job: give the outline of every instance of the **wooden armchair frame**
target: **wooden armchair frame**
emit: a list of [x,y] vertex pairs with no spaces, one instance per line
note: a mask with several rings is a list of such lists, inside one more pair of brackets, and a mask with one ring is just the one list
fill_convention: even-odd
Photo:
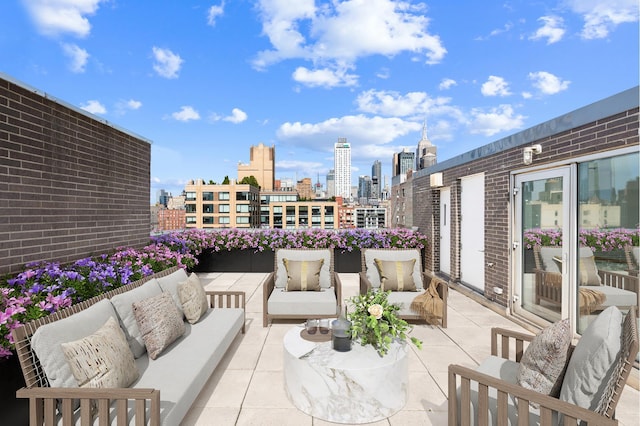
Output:
[[[619,361],[605,388],[605,402],[600,413],[571,404],[554,397],[542,394],[459,365],[450,365],[448,369],[448,426],[462,425],[466,426],[471,425],[471,382],[478,383],[478,415],[473,424],[481,426],[488,425],[489,397],[489,388],[497,390],[497,417],[493,424],[508,425],[508,398],[515,398],[517,402],[518,425],[525,426],[529,425],[529,403],[540,404],[540,426],[554,425],[554,413],[564,414],[564,425],[576,425],[579,419],[588,426],[606,426],[619,424],[613,416],[638,351],[638,338],[636,309],[629,309],[623,324],[621,340],[622,346]],[[493,328],[491,338],[491,354],[508,360],[512,355],[515,362],[520,362],[526,346],[534,336],[500,328]],[[460,397],[458,400],[458,384],[460,388]]]
[[[340,314],[342,303],[342,284],[338,275],[334,269],[334,255],[333,250],[330,250],[331,254],[330,259],[330,270],[331,288],[334,292],[337,304],[336,309],[336,313],[321,315],[315,314],[311,315],[305,314],[276,314],[268,312],[268,300],[275,288],[276,275],[278,271],[278,256],[274,254],[274,271],[269,274],[263,284],[263,327],[267,327],[272,319],[307,319],[311,317],[316,318],[335,318]],[[311,249],[299,248],[294,250],[313,250]]]

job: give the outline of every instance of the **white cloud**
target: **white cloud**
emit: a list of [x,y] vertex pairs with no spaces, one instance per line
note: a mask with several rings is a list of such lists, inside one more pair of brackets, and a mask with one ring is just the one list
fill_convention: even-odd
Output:
[[224,14],[224,8],[225,4],[223,0],[220,5],[215,5],[211,6],[208,10],[207,23],[211,26],[215,26],[216,22],[216,19]]
[[182,106],[180,111],[172,113],[170,116],[176,120],[186,122],[193,120],[200,120],[200,115],[194,108],[190,106]]
[[322,69],[310,70],[304,67],[298,67],[294,72],[292,76],[294,80],[307,86],[312,87],[326,87],[349,86],[353,86],[357,84],[358,76],[351,74],[347,74],[345,70],[334,70],[327,68]]
[[91,27],[87,16],[93,15],[98,10],[99,4],[106,0],[24,0],[23,2],[39,32],[48,36],[54,36],[61,34],[69,33],[78,37],[85,37],[90,33]]
[[440,83],[438,88],[441,90],[447,90],[452,87],[458,84],[457,83],[455,80],[448,78],[444,78]]
[[487,112],[477,108],[471,109],[471,120],[469,124],[469,130],[471,134],[482,134],[486,136],[490,136],[504,131],[508,131],[521,128],[524,123],[525,116],[514,113],[513,106],[504,104],[491,109]]
[[327,172],[327,168],[324,163],[310,161],[288,160],[283,160],[277,161],[275,165],[279,175],[295,172],[302,176],[315,176],[319,173],[324,176]]
[[245,112],[238,108],[234,108],[232,109],[232,113],[231,115],[224,118],[222,120],[227,121],[236,124],[243,122],[248,118],[247,114]]
[[605,2],[598,0],[565,0],[573,12],[583,16],[584,24],[581,36],[585,39],[593,39],[606,38],[619,24],[626,23],[637,22],[639,15],[638,4],[637,0],[609,0]]
[[508,96],[512,94],[509,90],[509,84],[502,77],[494,76],[490,76],[487,82],[483,83],[481,87],[481,93],[485,96]]
[[503,33],[509,32],[513,27],[512,23],[508,22],[501,28],[495,29],[490,32],[488,36],[479,36],[474,39],[477,40],[482,41],[484,40],[488,40],[489,38],[497,36]]
[[142,102],[132,99],[127,100],[121,100],[116,103],[116,113],[119,115],[124,115],[127,111],[132,110],[139,110],[142,106]]
[[407,116],[426,113],[429,105],[429,100],[428,95],[424,92],[412,92],[402,95],[397,92],[391,91],[377,91],[372,89],[361,93],[357,97],[356,102],[360,111],[376,114],[380,114],[388,116]]
[[544,24],[529,38],[535,40],[547,38],[547,45],[555,43],[561,40],[565,34],[564,23],[563,19],[561,17],[553,16],[543,16],[537,19]]
[[549,95],[555,94],[559,92],[563,91],[567,89],[571,81],[566,80],[562,80],[558,77],[548,72],[541,71],[539,72],[532,72],[528,74],[529,79],[532,80],[532,85],[539,90],[542,94]]
[[80,108],[90,113],[95,114],[106,114],[107,112],[106,108],[98,101],[96,100],[90,100],[85,104],[80,106]]
[[[424,6],[389,0],[350,0],[326,3],[316,9],[314,0],[300,0],[293,2],[282,0],[260,0],[259,7],[263,28],[263,34],[267,36],[273,48],[259,52],[253,62],[254,68],[263,69],[282,60],[297,58],[312,61],[316,67],[334,70],[352,69],[359,58],[375,55],[393,56],[403,52],[410,52],[422,56],[425,62],[431,64],[439,63],[446,54],[446,50],[438,36],[430,34],[427,30],[429,21],[424,12]],[[344,84],[344,80],[338,80],[338,84]]]
[[159,48],[154,46],[152,49],[155,62],[153,65],[153,69],[161,76],[170,79],[177,78],[182,64],[184,62],[182,58],[168,49]]
[[391,73],[389,69],[390,68],[384,68],[380,69],[376,74],[376,78],[377,77],[381,79],[387,79],[390,77]]
[[69,68],[72,72],[77,73],[84,73],[86,64],[89,57],[90,56],[87,51],[74,44],[64,43],[62,45],[63,52],[66,56],[70,58]]
[[521,95],[524,99],[529,99],[533,97],[533,96],[530,92],[524,91],[526,92],[522,92]]
[[129,109],[134,110],[141,108],[142,104],[142,102],[131,99],[125,102],[126,105]]

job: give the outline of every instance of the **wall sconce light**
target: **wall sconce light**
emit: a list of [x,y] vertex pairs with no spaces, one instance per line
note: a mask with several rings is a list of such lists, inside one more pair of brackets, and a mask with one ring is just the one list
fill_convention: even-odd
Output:
[[539,154],[542,152],[542,148],[540,144],[536,144],[532,146],[524,148],[523,153],[523,162],[525,165],[529,165],[532,163],[534,154]]

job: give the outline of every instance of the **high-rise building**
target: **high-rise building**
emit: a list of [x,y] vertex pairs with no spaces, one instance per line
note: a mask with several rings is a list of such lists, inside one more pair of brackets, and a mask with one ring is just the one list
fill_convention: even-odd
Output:
[[330,169],[326,176],[326,185],[327,197],[330,198],[335,196],[335,178],[334,169]]
[[251,146],[250,151],[250,163],[246,164],[238,163],[238,182],[243,181],[241,180],[246,177],[254,176],[263,190],[273,190],[275,185],[275,146],[268,147],[261,143],[257,146]]
[[346,138],[338,138],[338,142],[334,144],[334,162],[335,196],[340,196],[347,200],[351,199],[351,148]]
[[358,191],[357,196],[359,200],[360,204],[367,204],[369,199],[372,198],[372,181],[370,177],[360,175],[358,183]]
[[166,207],[169,199],[171,197],[171,193],[169,193],[163,189],[159,189],[157,192],[157,204]]
[[307,177],[297,181],[296,189],[300,200],[311,200],[315,198],[311,178]]
[[437,147],[433,146],[427,137],[426,120],[423,125],[422,137],[418,144],[416,152],[416,170],[420,170],[431,166],[437,163]]
[[371,178],[372,192],[371,197],[377,199],[381,199],[382,180],[381,167],[381,161],[377,160],[373,162],[372,169]]
[[415,154],[413,152],[409,152],[404,148],[403,151],[399,153],[394,153],[393,166],[393,176],[404,175],[410,170],[414,169]]

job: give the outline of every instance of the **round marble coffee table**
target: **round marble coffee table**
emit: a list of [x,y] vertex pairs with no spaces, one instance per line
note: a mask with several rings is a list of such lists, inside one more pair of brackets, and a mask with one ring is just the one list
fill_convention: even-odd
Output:
[[355,342],[350,352],[338,352],[333,350],[330,342],[317,343],[304,340],[300,335],[303,327],[294,327],[284,336],[284,367],[285,389],[289,398],[296,407],[305,413],[320,419],[337,423],[357,424],[373,422],[387,418],[402,409],[406,403],[408,390],[408,360],[406,343],[394,343],[384,357],[380,357],[371,345],[363,346]]

